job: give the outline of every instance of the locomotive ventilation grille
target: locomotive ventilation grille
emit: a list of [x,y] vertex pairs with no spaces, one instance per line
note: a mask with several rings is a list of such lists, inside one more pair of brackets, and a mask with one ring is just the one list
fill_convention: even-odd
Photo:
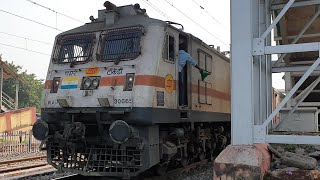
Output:
[[128,148],[123,150],[118,149],[114,149],[110,147],[106,146],[97,146],[87,147],[85,151],[82,153],[77,152],[73,153],[68,152],[66,147],[55,144],[48,147],[48,154],[49,160],[52,164],[58,168],[61,167],[80,171],[89,172],[94,172],[111,175],[116,175],[119,173],[134,173],[139,171],[142,167],[142,163],[141,152],[133,148],[132,149]]

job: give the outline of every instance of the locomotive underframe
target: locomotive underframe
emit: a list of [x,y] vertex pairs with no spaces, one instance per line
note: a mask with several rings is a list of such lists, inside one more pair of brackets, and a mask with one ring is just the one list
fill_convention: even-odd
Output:
[[124,119],[129,123],[139,124],[144,125],[149,125],[161,123],[172,123],[195,122],[224,122],[229,121],[231,117],[229,113],[214,112],[198,111],[189,110],[169,109],[162,108],[144,107],[123,107],[101,108],[87,107],[89,108],[80,108],[75,107],[71,108],[42,108],[42,116],[41,118],[49,123],[56,123],[57,119],[62,121],[70,119],[73,114],[77,120],[84,121],[92,121],[97,119],[102,122],[109,123],[120,118]]
[[[176,109],[176,115],[169,118],[162,117],[162,123],[154,123],[160,116],[154,112],[166,112],[162,109],[148,108],[104,108],[68,109],[63,108],[59,109],[42,109],[42,119],[46,120],[49,126],[49,135],[46,143],[46,147],[48,155],[48,162],[55,167],[55,168],[88,176],[117,176],[128,177],[135,176],[155,166],[169,168],[183,166],[210,156],[223,149],[229,140],[230,134],[230,125],[224,122],[203,122],[195,121],[185,118],[180,118],[180,111]],[[138,131],[123,144],[118,144],[112,141],[109,134],[108,129],[113,122],[120,119],[124,120]],[[177,122],[172,123],[173,119]],[[183,112],[189,114],[192,112]],[[176,119],[180,119],[178,123]]]

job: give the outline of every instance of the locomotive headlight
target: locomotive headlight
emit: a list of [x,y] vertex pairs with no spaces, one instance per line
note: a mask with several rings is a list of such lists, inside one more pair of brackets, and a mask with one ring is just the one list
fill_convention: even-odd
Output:
[[92,77],[83,77],[82,81],[81,90],[93,90],[97,89],[100,83],[100,76],[96,76]]
[[99,80],[97,79],[93,79],[92,81],[92,85],[96,88],[97,88],[99,84]]
[[90,87],[92,82],[90,82],[92,81],[88,78],[84,80],[84,88],[87,89]]
[[59,77],[54,77],[53,80],[51,89],[50,93],[57,93],[57,92],[59,88],[61,78]]

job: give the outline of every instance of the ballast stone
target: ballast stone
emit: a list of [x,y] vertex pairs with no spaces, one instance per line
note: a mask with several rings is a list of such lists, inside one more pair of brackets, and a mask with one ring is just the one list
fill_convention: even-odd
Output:
[[311,157],[298,154],[289,152],[285,152],[280,158],[281,162],[285,164],[290,166],[295,167],[302,169],[309,170],[313,170],[317,169],[317,164],[318,164],[316,159]]

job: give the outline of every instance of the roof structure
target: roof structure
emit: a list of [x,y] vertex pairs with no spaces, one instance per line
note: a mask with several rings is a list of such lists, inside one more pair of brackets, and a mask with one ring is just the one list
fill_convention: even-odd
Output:
[[12,78],[19,80],[21,83],[25,83],[25,80],[17,73],[5,62],[1,60],[1,57],[0,59],[0,68],[3,67],[3,79],[7,79]]

